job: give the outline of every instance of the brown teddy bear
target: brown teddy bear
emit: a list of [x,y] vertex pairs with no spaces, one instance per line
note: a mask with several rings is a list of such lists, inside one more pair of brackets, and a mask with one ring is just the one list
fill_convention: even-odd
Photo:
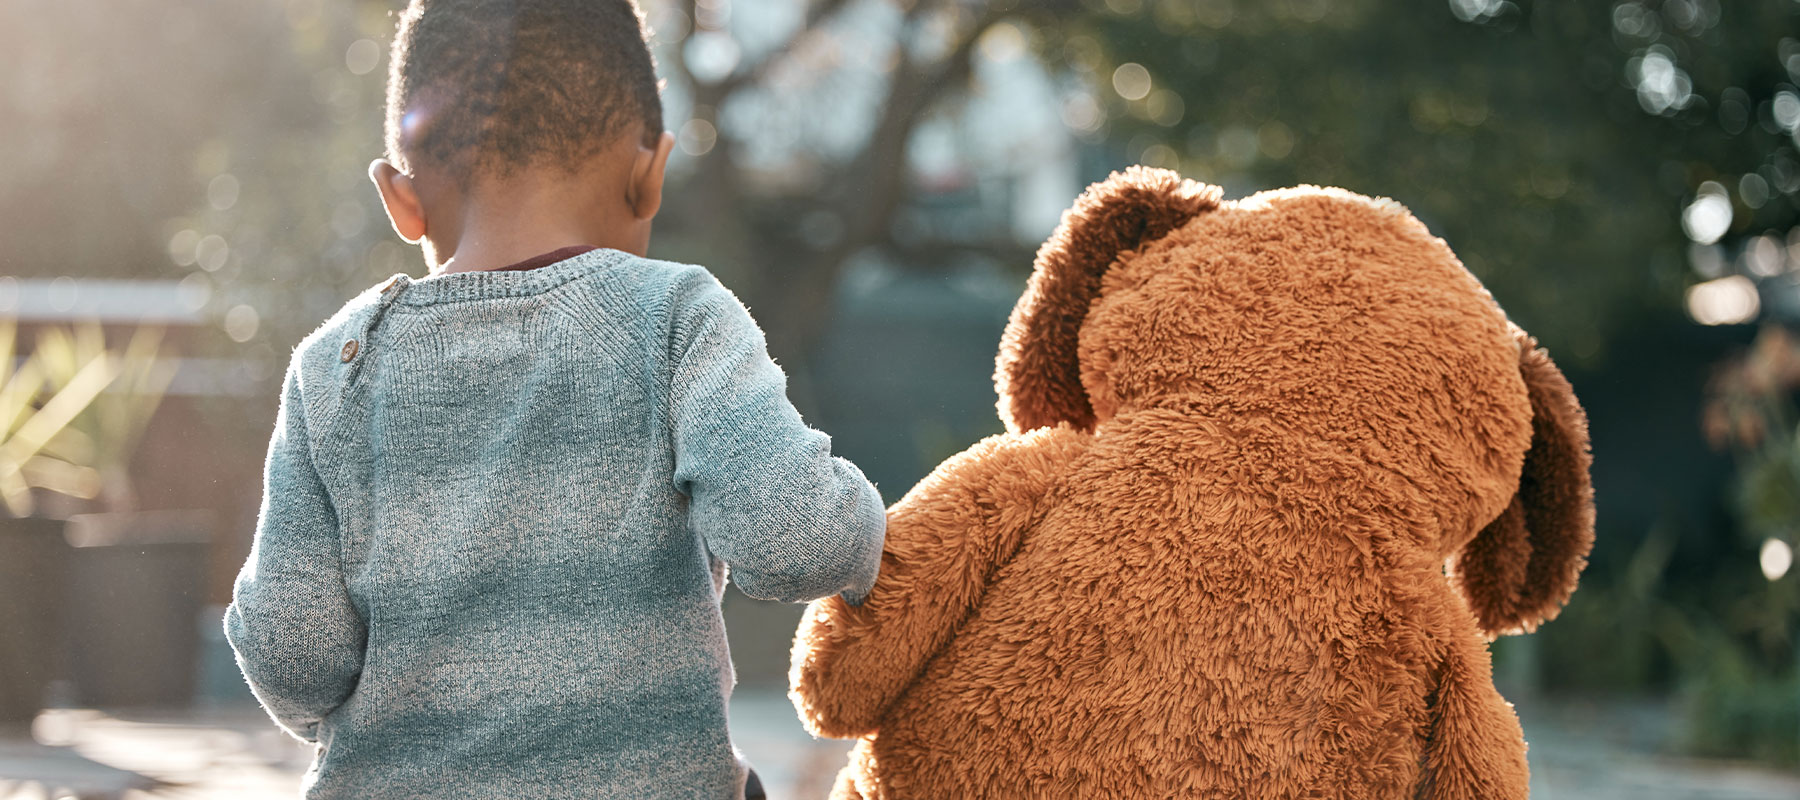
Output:
[[1044,247],[1002,340],[996,379],[1006,431],[946,461],[892,508],[879,581],[860,607],[832,598],[812,605],[795,642],[791,695],[815,734],[858,740],[834,798],[1526,798],[1526,748],[1515,713],[1493,687],[1484,637],[1531,629],[1554,615],[1573,590],[1593,537],[1586,421],[1566,379],[1441,242],[1397,203],[1308,186],[1222,203],[1220,189],[1137,167],[1089,188]]

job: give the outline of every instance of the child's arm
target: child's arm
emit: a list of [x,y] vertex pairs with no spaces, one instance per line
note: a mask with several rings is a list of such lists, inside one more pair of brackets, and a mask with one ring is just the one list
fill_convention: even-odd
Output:
[[731,566],[731,579],[750,596],[790,602],[814,599],[840,592],[859,599],[873,583],[879,564],[885,521],[880,495],[853,464],[831,455],[829,437],[808,427],[786,397],[784,375],[766,353],[763,335],[742,305],[711,276],[699,272],[674,307],[669,414],[676,456],[675,483],[690,499],[690,521],[711,552]]
[[889,511],[889,531],[878,583],[860,608],[834,597],[812,604],[796,636],[789,691],[807,728],[817,735],[850,738],[873,733],[886,711],[978,605],[983,590],[1019,548],[1024,534],[1041,515],[1045,493],[1061,479],[1071,461],[1086,449],[1092,437],[1065,427],[991,437],[944,462]]
[[281,727],[301,739],[315,741],[317,725],[353,692],[363,665],[367,629],[348,598],[341,567],[337,518],[311,457],[295,364],[289,374],[266,464],[264,497],[251,552],[235,583],[233,601],[225,617],[226,636],[237,655],[237,663],[257,698]]

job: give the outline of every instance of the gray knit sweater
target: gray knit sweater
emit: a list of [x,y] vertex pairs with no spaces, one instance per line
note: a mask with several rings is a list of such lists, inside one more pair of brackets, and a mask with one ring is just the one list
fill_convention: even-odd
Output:
[[297,348],[287,375],[253,550],[238,579],[224,626],[247,681],[277,723],[320,748],[304,785],[309,798],[731,798],[741,796],[744,772],[727,732],[726,709],[734,678],[719,610],[725,573],[751,596],[789,601],[865,593],[876,577],[885,526],[881,498],[854,465],[830,455],[828,437],[807,427],[785,397],[785,382],[747,311],[706,270],[598,250],[532,271],[457,273],[414,281],[402,276],[355,299]]

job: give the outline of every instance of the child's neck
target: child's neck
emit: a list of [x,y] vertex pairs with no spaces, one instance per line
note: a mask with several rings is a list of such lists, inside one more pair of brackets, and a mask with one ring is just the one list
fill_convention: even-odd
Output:
[[427,259],[434,274],[496,269],[570,246],[609,248],[643,255],[648,242],[648,220],[638,220],[623,203],[623,187],[613,188],[604,177],[532,171],[505,180],[484,182],[453,207],[458,213],[446,223],[429,221]]

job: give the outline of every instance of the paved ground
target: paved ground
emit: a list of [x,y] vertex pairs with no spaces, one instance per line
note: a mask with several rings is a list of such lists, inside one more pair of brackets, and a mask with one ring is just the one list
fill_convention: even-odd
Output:
[[[57,710],[41,715],[34,729],[39,743],[0,740],[0,799],[15,800],[59,798],[42,787],[17,780],[27,772],[61,774],[65,786],[87,785],[82,797],[175,798],[182,800],[267,800],[295,798],[298,779],[311,754],[298,743],[280,734],[252,707],[167,715],[106,714],[87,710]],[[1520,704],[1520,714],[1532,743],[1533,797],[1545,800],[1800,800],[1800,775],[1741,763],[1685,759],[1658,754],[1671,743],[1667,714],[1658,706],[1539,701]],[[741,691],[732,708],[734,737],[767,782],[775,800],[816,800],[823,797],[843,759],[846,743],[813,741],[800,729],[784,696],[774,692]],[[161,790],[125,789],[128,777],[121,769],[167,782]],[[118,791],[103,791],[109,781]]]
[[1800,772],[1780,771],[1745,762],[1691,759],[1673,755],[1679,734],[1665,705],[1650,703],[1596,703],[1581,700],[1561,701],[1540,698],[1516,704],[1531,748],[1533,800],[1800,800]]

